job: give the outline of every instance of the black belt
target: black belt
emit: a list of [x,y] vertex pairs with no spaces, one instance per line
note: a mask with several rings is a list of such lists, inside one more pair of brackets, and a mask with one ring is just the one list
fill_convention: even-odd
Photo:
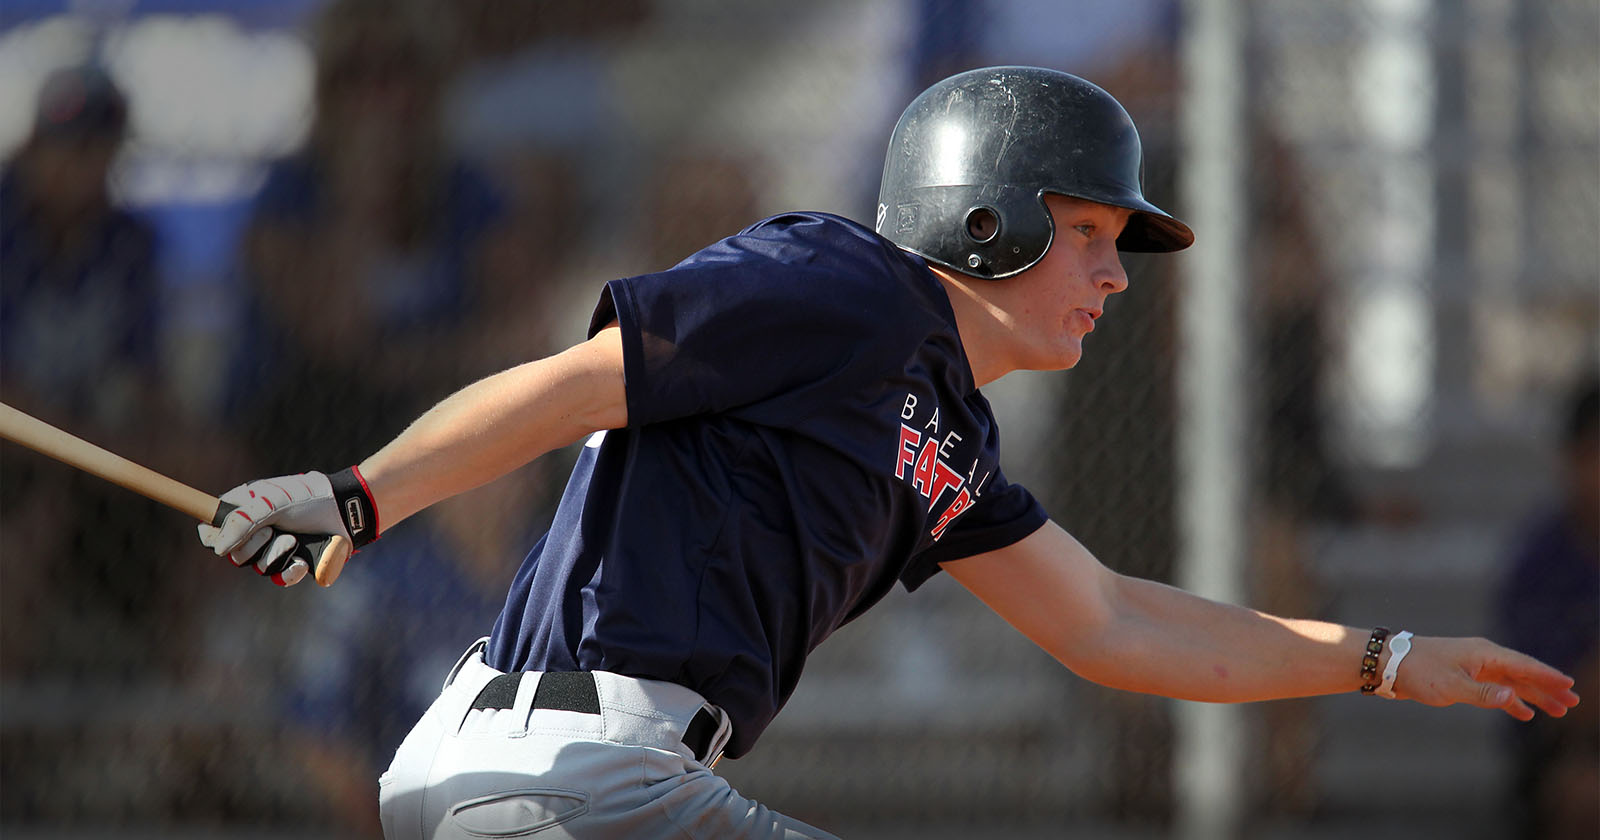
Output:
[[[600,715],[598,692],[593,674],[589,672],[546,672],[540,678],[532,703],[532,709],[559,710]],[[471,707],[475,710],[503,710],[512,709],[524,671],[497,675],[483,686]],[[681,739],[702,764],[712,758],[708,753],[718,728],[716,717],[703,706],[694,716]]]

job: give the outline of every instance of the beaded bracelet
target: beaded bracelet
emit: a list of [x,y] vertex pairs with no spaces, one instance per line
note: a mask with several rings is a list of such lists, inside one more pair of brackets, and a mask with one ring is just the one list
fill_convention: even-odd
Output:
[[1391,632],[1389,628],[1380,626],[1374,629],[1366,645],[1365,652],[1362,658],[1361,676],[1363,680],[1363,684],[1360,689],[1362,694],[1373,694],[1381,684],[1381,679],[1378,672],[1379,658],[1383,650],[1385,641]]

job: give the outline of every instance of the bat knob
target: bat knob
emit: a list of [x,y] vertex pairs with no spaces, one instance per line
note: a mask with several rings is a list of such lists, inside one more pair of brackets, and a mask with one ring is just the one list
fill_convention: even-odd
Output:
[[315,579],[320,586],[325,587],[331,586],[340,575],[351,553],[351,542],[342,535],[333,535],[324,546],[317,560],[314,572]]

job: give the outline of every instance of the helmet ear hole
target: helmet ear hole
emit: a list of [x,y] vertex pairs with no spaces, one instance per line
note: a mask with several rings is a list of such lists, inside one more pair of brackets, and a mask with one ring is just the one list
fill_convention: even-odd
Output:
[[992,208],[985,206],[972,207],[967,213],[965,220],[965,230],[968,237],[978,243],[987,243],[992,241],[998,236],[1000,229],[1000,220],[997,212]]

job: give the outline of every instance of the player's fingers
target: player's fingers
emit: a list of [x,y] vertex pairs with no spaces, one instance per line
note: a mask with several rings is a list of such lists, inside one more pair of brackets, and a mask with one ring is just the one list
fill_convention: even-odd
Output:
[[332,537],[300,534],[296,534],[297,545],[292,554],[293,567],[284,573],[281,579],[274,579],[282,585],[293,585],[310,573]]
[[1579,696],[1572,690],[1575,683],[1574,678],[1535,660],[1532,667],[1505,670],[1504,676],[1507,680],[1529,686],[1559,699],[1567,705],[1576,705]]
[[273,583],[279,586],[291,586],[296,584],[306,577],[309,571],[309,565],[295,556],[282,571],[269,576]]
[[1572,677],[1536,658],[1485,639],[1473,639],[1481,648],[1482,659],[1478,671],[1479,675],[1506,675],[1510,678],[1545,685],[1554,688],[1570,688],[1574,682]]
[[1577,705],[1578,696],[1568,688],[1554,693],[1545,690],[1540,686],[1526,682],[1514,683],[1517,695],[1524,701],[1553,717],[1563,717],[1571,707]]
[[1534,658],[1512,650],[1495,646],[1494,655],[1474,676],[1479,679],[1513,687],[1521,698],[1531,702],[1547,713],[1558,717],[1564,715],[1567,709],[1577,705],[1579,698],[1573,690],[1574,678]]
[[271,522],[280,506],[282,493],[277,493],[279,500],[274,502],[274,492],[265,487],[257,488],[263,482],[251,482],[234,488],[223,495],[220,500],[235,506],[224,518],[213,540],[212,546],[219,555],[237,552],[240,546],[253,536],[254,532]]
[[259,554],[274,536],[274,531],[270,528],[263,528],[249,535],[242,545],[227,553],[228,559],[236,566],[244,566],[253,564],[257,559]]
[[1514,688],[1489,681],[1480,682],[1469,679],[1464,679],[1453,686],[1456,702],[1462,702],[1488,709],[1502,709],[1512,716],[1520,720],[1530,720],[1533,716],[1532,710],[1518,698]]
[[1524,722],[1531,721],[1535,716],[1535,712],[1525,703],[1513,694],[1513,700],[1500,707],[1505,713],[1518,720]]
[[196,526],[201,544],[208,548],[214,548],[216,537],[220,533],[220,529],[208,524],[203,523]]
[[276,535],[259,554],[252,564],[257,573],[266,577],[272,577],[284,571],[293,561],[292,555],[300,542],[294,534],[282,533]]
[[1472,699],[1468,701],[1483,708],[1500,708],[1512,703],[1516,695],[1511,688],[1493,683],[1476,683],[1472,688]]
[[218,555],[235,553],[241,544],[245,543],[262,524],[263,512],[256,510],[249,506],[239,506],[227,514],[213,539],[212,546]]

